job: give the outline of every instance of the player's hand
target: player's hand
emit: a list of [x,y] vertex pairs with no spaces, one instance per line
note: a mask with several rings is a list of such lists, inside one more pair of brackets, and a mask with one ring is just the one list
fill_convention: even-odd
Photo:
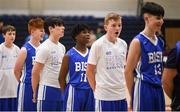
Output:
[[130,97],[129,103],[128,112],[132,112],[132,99]]
[[37,94],[33,93],[33,97],[32,101],[35,103],[37,102],[36,95]]

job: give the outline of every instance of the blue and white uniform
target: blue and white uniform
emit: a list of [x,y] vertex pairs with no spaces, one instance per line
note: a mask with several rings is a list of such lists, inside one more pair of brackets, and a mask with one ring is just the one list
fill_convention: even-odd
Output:
[[94,109],[94,97],[93,92],[87,80],[86,74],[87,62],[89,54],[89,52],[88,47],[85,54],[83,54],[77,50],[77,49],[73,47],[67,53],[67,54],[69,57],[69,61],[68,66],[69,70],[67,87],[65,93],[65,99],[64,104],[65,102],[65,107],[64,107],[66,111],[93,111]]
[[34,46],[29,42],[28,42],[22,47],[26,48],[27,52],[27,56],[25,60],[24,67],[21,78],[20,77],[20,81],[18,89],[18,111],[35,111],[36,109],[36,104],[32,102],[33,96],[32,86],[31,82],[32,72],[33,64],[35,57],[36,51],[36,47]]
[[47,39],[38,47],[36,56],[35,61],[39,63],[44,64],[44,66],[42,70],[40,75],[40,79],[38,91],[37,104],[37,110],[40,111],[61,111],[63,108],[63,101],[59,83],[58,79],[61,66],[63,57],[65,53],[65,46],[58,42],[57,44],[53,43],[50,39]]
[[13,47],[9,48],[6,47],[4,42],[0,46],[0,111],[16,111],[17,109],[17,92],[18,82],[15,77],[14,72],[15,61],[16,61],[18,53],[19,53],[20,49],[14,44],[13,43]]
[[96,65],[96,70],[95,77],[96,85],[95,89],[94,94],[96,100],[95,105],[95,110],[98,111],[127,111],[127,107],[125,82],[124,69],[126,63],[127,45],[125,41],[117,37],[117,39],[115,43],[110,42],[107,38],[107,35],[103,35],[103,36],[94,42],[91,48],[88,60],[88,64]]
[[162,40],[160,38],[156,37],[155,36],[156,41],[154,42],[151,41],[147,36],[142,33],[139,33],[135,38],[139,40],[141,47],[141,56],[138,64],[136,70],[136,79],[134,88],[133,99],[133,110],[135,111],[144,110],[142,111],[148,110],[161,111],[165,109],[165,104],[163,90],[161,84],[161,79],[163,67],[163,48],[164,44]]

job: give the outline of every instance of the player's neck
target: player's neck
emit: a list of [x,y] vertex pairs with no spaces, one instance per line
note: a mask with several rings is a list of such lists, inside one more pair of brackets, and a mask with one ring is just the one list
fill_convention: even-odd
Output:
[[86,46],[82,46],[81,44],[81,46],[76,44],[75,47],[77,50],[84,54],[84,52],[85,54],[87,49]]
[[59,38],[55,38],[54,36],[50,35],[49,38],[49,40],[56,44],[58,44],[59,40]]
[[113,37],[113,36],[107,34],[106,37],[108,41],[114,44],[116,43],[117,39],[117,37]]
[[41,44],[40,43],[39,41],[36,41],[32,39],[31,38],[30,42],[33,46],[37,47]]
[[4,45],[8,48],[12,48],[13,44],[9,43],[6,43],[5,41]]
[[155,40],[155,32],[148,29],[145,29],[141,32],[149,38],[153,40]]

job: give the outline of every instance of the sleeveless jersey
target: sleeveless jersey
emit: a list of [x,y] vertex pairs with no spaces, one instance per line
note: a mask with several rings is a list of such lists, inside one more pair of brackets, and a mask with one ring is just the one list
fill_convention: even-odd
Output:
[[33,63],[35,59],[36,49],[30,42],[28,42],[22,47],[25,47],[27,51],[27,55],[24,66],[24,68],[20,81],[21,79],[21,82],[27,83],[31,83],[31,75],[33,74],[31,74],[33,66]]
[[81,53],[73,47],[73,48],[70,49],[67,53],[67,54],[69,57],[69,61],[68,66],[69,64],[69,76],[68,78],[69,80],[68,84],[71,84],[73,87],[78,88],[85,89],[89,89],[90,87],[88,82],[87,79],[86,75],[87,61],[89,55],[89,51],[87,48],[87,52],[84,54]]
[[146,36],[141,33],[134,38],[136,38],[140,41],[141,49],[141,55],[140,60],[136,69],[137,75],[137,77],[142,79],[143,81],[156,85],[161,85],[161,78],[163,67],[163,59],[162,61],[163,55],[163,42],[160,38],[156,37],[156,41],[157,40],[155,44],[152,43]]

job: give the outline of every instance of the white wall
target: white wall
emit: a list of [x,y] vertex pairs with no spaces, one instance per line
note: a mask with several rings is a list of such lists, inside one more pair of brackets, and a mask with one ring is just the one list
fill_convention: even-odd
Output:
[[[47,14],[53,14],[51,13],[58,14],[66,14],[64,15],[72,14],[76,15],[85,14],[92,14],[96,16],[102,16],[104,17],[107,13],[108,12],[115,11],[121,14],[122,15],[135,15],[136,13],[137,0],[65,0],[62,2],[60,2],[58,3],[59,0],[53,0],[51,1],[55,2],[50,5],[48,5],[49,0],[45,0],[44,9],[44,13]],[[58,12],[57,9],[60,9]],[[128,4],[128,5],[124,5],[124,4]],[[128,6],[128,8],[126,7]],[[56,13],[57,12],[59,13]]]
[[[109,12],[114,11],[122,15],[136,15],[137,5],[137,1],[139,0],[0,0],[0,14],[32,14],[51,15],[93,15],[97,17],[103,17]],[[165,18],[178,19],[180,19],[180,14],[177,13],[177,11],[180,11],[180,0],[144,0],[145,2],[148,1],[152,1],[160,4],[166,9]]]

